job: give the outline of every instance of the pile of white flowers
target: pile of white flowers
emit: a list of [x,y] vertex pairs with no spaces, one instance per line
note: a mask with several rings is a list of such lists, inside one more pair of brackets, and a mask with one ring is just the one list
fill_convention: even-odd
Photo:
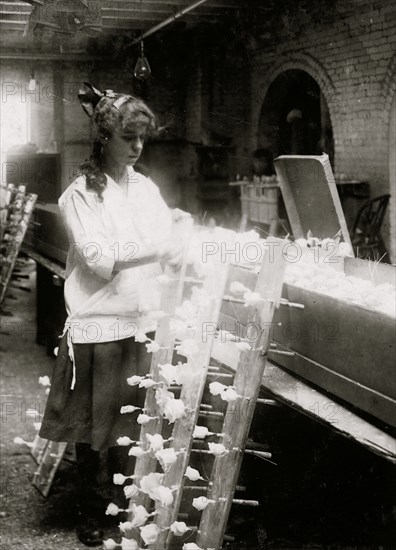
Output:
[[[388,283],[374,285],[371,281],[352,276],[347,276],[344,271],[342,257],[350,254],[350,246],[346,243],[338,244],[328,239],[331,256],[322,242],[322,252],[316,256],[315,251],[305,248],[299,259],[288,263],[285,273],[284,282],[302,288],[319,293],[394,317],[396,316],[396,287]],[[295,242],[303,247],[309,241],[301,240]],[[318,245],[311,242],[311,248]]]

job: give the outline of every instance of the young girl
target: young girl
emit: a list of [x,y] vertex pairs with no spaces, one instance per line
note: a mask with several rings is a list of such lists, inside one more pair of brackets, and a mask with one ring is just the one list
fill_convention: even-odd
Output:
[[85,111],[94,118],[96,133],[90,160],[82,164],[80,176],[68,187],[58,201],[69,237],[70,247],[66,265],[65,300],[68,316],[60,343],[47,404],[40,433],[41,437],[55,441],[75,442],[79,477],[79,522],[77,533],[80,540],[87,545],[102,544],[103,533],[99,526],[97,513],[105,510],[95,510],[99,451],[107,450],[113,472],[126,472],[126,448],[117,446],[117,438],[124,435],[138,440],[139,432],[135,415],[120,414],[122,405],[143,405],[142,394],[126,384],[127,376],[147,374],[151,360],[139,336],[155,331],[155,323],[149,313],[159,309],[159,287],[157,279],[165,263],[177,269],[181,260],[181,249],[169,241],[172,215],[162,198],[156,185],[133,168],[142,151],[144,141],[158,130],[155,116],[143,101],[132,96],[108,91],[102,93],[86,83],[86,90],[78,96]]

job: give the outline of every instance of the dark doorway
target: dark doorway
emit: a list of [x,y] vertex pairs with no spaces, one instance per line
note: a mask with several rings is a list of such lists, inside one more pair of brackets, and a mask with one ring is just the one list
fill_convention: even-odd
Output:
[[262,107],[258,131],[258,145],[269,149],[275,157],[282,154],[301,154],[306,155],[328,153],[334,171],[334,148],[332,128],[327,104],[318,84],[309,74],[302,70],[292,69],[283,72],[273,81],[269,88]]

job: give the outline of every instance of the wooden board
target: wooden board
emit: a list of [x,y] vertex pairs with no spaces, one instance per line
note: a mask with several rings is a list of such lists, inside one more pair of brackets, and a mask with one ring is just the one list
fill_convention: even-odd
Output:
[[[198,532],[198,547],[220,549],[222,544],[231,507],[235,502],[234,496],[247,441],[260,387],[271,339],[271,325],[274,313],[279,304],[282,290],[283,276],[286,265],[280,246],[275,252],[272,259],[266,254],[254,289],[264,300],[255,306],[249,306],[248,323],[257,329],[257,336],[251,337],[250,348],[239,355],[236,365],[233,386],[238,396],[237,400],[229,403],[226,410],[223,426],[221,430],[222,436],[221,442],[228,451],[223,455],[216,456],[210,477],[211,489],[208,493],[209,503],[203,511]],[[244,501],[245,504],[256,505],[256,501]],[[233,348],[238,347],[234,341]]]
[[63,442],[56,442],[48,441],[46,446],[40,463],[33,477],[32,483],[39,491],[43,496],[47,497],[49,493],[55,474],[64,455],[68,444]]
[[337,189],[328,156],[324,154],[320,156],[283,155],[277,158],[274,163],[294,238],[306,238],[308,231],[311,231],[314,237],[323,238],[333,238],[340,230],[343,241],[351,244],[350,238]]
[[[347,403],[343,403],[338,400],[334,401],[329,393],[313,387],[300,378],[267,360],[261,384],[263,390],[278,401],[328,426],[336,432],[357,442],[376,454],[396,464],[396,439],[383,430],[364,419],[348,407]],[[219,339],[215,339],[212,354],[213,359],[224,366],[224,370],[228,372],[233,370],[232,365],[237,364],[241,351],[229,342],[223,342]]]

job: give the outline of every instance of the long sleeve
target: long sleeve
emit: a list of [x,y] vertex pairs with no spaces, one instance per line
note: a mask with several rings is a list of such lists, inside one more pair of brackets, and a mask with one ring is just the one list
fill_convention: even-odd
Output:
[[78,254],[80,259],[96,274],[102,278],[111,281],[115,261],[114,244],[108,241],[103,221],[99,217],[93,203],[94,197],[92,199],[92,203],[79,189],[74,188],[70,194],[66,197],[61,197],[59,204],[65,223],[69,238],[70,246],[70,250],[69,254]]

